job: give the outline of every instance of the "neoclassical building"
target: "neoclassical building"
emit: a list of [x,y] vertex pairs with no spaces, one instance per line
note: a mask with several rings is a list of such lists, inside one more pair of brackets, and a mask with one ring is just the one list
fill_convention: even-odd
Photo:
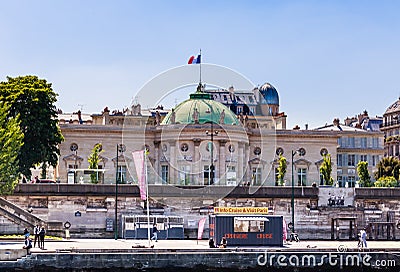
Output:
[[400,154],[399,152],[400,140],[400,98],[390,105],[386,110],[383,116],[383,123],[380,130],[384,133],[385,141],[385,156],[394,156],[399,158]]
[[[60,125],[65,141],[60,146],[61,155],[56,175],[61,183],[88,183],[93,170],[88,170],[88,158],[94,146],[101,142],[102,148],[97,173],[98,183],[114,183],[118,180],[124,183],[137,183],[137,177],[131,151],[148,149],[147,172],[149,184],[188,186],[220,185],[233,186],[241,185],[252,186],[273,186],[277,184],[277,171],[279,154],[287,158],[287,171],[284,179],[287,186],[293,181],[296,186],[308,186],[321,183],[319,170],[324,154],[330,154],[332,158],[332,177],[342,186],[353,186],[358,178],[354,169],[358,160],[379,160],[383,153],[383,137],[381,133],[358,130],[345,131],[336,124],[313,130],[286,129],[286,115],[279,111],[279,96],[277,91],[271,84],[267,83],[251,91],[235,91],[232,87],[227,90],[205,90],[200,86],[189,98],[170,110],[165,110],[161,107],[144,110],[137,104],[123,111],[109,111],[107,107],[99,114],[88,115],[80,113],[59,115]],[[366,141],[367,145],[343,145],[344,141],[350,141],[355,139],[355,143]],[[376,164],[371,163],[371,172]]]

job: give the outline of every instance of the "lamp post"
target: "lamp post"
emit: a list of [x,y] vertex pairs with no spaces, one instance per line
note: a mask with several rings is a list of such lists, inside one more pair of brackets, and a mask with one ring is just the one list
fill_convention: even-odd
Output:
[[74,143],[72,145],[71,143],[70,150],[75,153],[74,160],[74,183],[76,183],[76,177],[77,161],[77,155],[78,145]]
[[291,162],[292,178],[291,176],[292,182],[292,191],[291,200],[292,224],[292,232],[294,233],[295,230],[294,225],[294,216],[295,218],[294,211],[294,165],[293,161],[295,154],[296,154],[300,151],[298,150],[292,150],[291,153]]
[[118,159],[119,153],[123,153],[126,149],[125,145],[121,144],[117,144],[116,148],[117,152],[116,161],[116,173],[115,192],[115,223],[114,230],[115,240],[119,239],[118,238],[118,219],[117,215],[118,209],[117,210],[118,196],[118,185],[119,177],[118,179],[119,174],[118,169]]
[[214,144],[213,146],[214,134],[217,135],[218,135],[218,131],[215,131],[214,133],[213,126],[214,122],[213,121],[213,114],[212,108],[209,108],[206,112],[206,113],[210,113],[211,118],[210,116],[211,127],[210,132],[206,130],[206,134],[211,136],[211,140],[210,153],[211,158],[210,161],[210,165],[209,169],[210,173],[209,177],[210,181],[209,182],[211,186],[214,182],[214,175],[215,177],[214,171],[214,167],[213,150]]

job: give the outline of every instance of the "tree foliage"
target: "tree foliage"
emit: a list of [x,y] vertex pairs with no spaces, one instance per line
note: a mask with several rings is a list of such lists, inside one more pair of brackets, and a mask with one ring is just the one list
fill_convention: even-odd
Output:
[[40,79],[36,76],[21,76],[16,78],[8,77],[6,82],[0,82],[0,94],[2,101],[4,101],[10,106],[9,110],[8,117],[15,117],[19,116],[20,124],[20,128],[24,136],[23,141],[24,145],[21,148],[17,159],[19,172],[30,178],[31,174],[30,169],[35,165],[41,164],[45,166],[49,165],[56,166],[58,162],[59,150],[58,145],[64,140],[58,125],[57,112],[55,105],[57,95],[53,90],[51,84],[44,79]]
[[20,130],[18,116],[14,117],[8,117],[9,106],[0,99],[0,194],[8,194],[12,193],[15,186],[18,181],[18,154],[23,144],[22,139],[23,139],[23,135]]
[[374,187],[396,187],[398,184],[397,180],[395,178],[390,176],[385,176],[387,177],[382,177],[378,179],[378,180],[374,182]]
[[327,155],[323,155],[323,161],[320,167],[320,172],[323,178],[324,184],[327,185],[333,185],[333,179],[331,175],[332,171],[332,167],[331,156],[330,154],[325,154]]
[[370,187],[372,186],[371,179],[368,169],[368,162],[363,161],[359,161],[357,165],[357,172],[360,179],[360,185],[363,187]]
[[281,186],[284,184],[284,177],[286,173],[287,169],[287,162],[286,158],[281,155],[279,157],[279,165],[277,169],[278,173],[278,181]]
[[[100,161],[100,154],[103,150],[102,149],[102,145],[99,143],[95,145],[91,152],[91,153],[88,158],[89,168],[90,169],[98,169],[98,165]],[[90,174],[91,182],[97,184],[98,182],[98,173],[97,171]]]
[[377,170],[374,174],[376,180],[378,180],[383,177],[393,177],[396,179],[394,180],[399,180],[400,162],[400,160],[396,157],[383,157],[377,166]]

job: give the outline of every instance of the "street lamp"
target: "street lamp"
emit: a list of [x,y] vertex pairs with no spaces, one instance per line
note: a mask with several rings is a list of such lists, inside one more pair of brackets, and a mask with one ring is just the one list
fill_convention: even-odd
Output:
[[74,183],[76,183],[76,177],[77,161],[77,155],[78,145],[75,143],[73,143],[72,145],[71,143],[70,150],[75,153],[74,160]]
[[123,153],[126,149],[125,145],[121,144],[117,144],[116,149],[117,149],[116,164],[116,173],[115,192],[115,224],[114,228],[115,240],[119,239],[118,238],[118,221],[117,212],[118,194],[118,185],[119,177],[118,179],[119,174],[118,169],[118,159],[119,153],[123,154]]
[[207,109],[206,113],[210,113],[211,130],[210,131],[206,131],[206,134],[211,136],[211,141],[210,154],[211,157],[209,170],[210,172],[209,179],[210,179],[209,183],[211,186],[214,182],[214,177],[215,175],[214,170],[215,166],[214,168],[213,150],[214,144],[213,146],[214,135],[218,135],[218,131],[215,131],[214,133],[213,126],[214,122],[212,121],[213,117],[212,112],[213,114],[212,108],[208,108],[210,109]]
[[292,150],[291,153],[291,162],[292,178],[291,176],[292,182],[292,191],[291,202],[292,220],[292,230],[293,234],[295,232],[294,223],[294,188],[294,165],[293,160],[295,155],[298,153],[300,154],[300,149],[296,150]]

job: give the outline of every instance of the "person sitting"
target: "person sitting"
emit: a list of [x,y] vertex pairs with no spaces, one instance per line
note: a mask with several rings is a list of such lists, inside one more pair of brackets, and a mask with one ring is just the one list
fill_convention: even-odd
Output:
[[227,246],[227,241],[225,237],[222,237],[221,244],[220,242],[219,248],[226,248]]
[[210,238],[209,241],[209,247],[212,248],[216,248],[215,243],[213,238]]
[[30,250],[32,247],[32,242],[30,238],[28,237],[30,236],[25,236],[25,239],[23,249],[26,249],[27,253],[27,255],[30,255]]

